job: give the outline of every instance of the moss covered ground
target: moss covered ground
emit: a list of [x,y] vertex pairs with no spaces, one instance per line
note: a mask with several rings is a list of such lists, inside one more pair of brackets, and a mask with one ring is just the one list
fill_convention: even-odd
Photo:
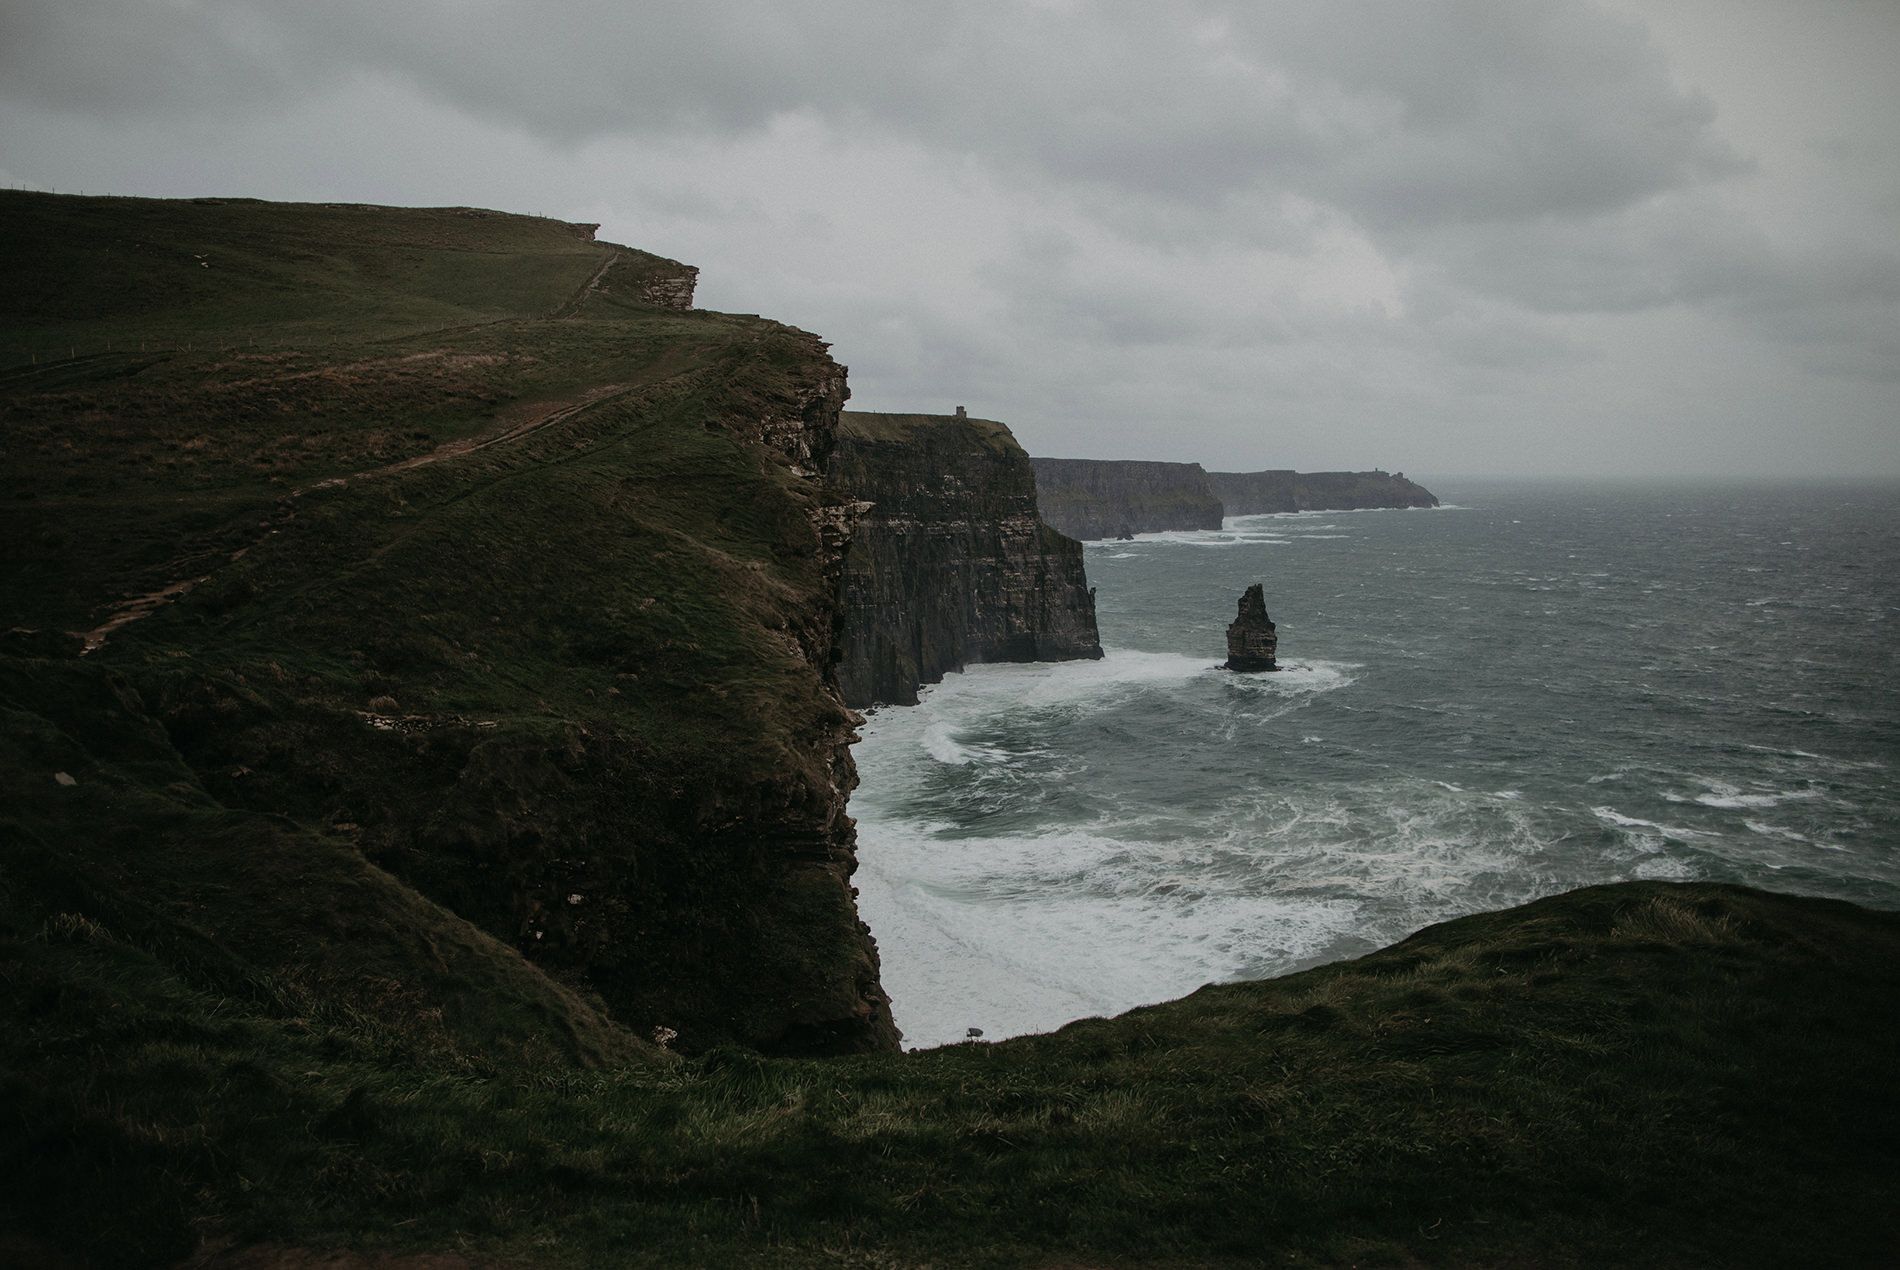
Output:
[[1213,1266],[1887,1266],[1896,1250],[1895,1010],[1900,921],[1849,907],[1717,887],[1632,883],[1442,925],[1375,956],[1273,982],[1211,987],[1181,1001],[999,1044],[827,1060],[770,1059],[728,1047],[692,1060],[604,1066],[443,1056],[368,1013],[149,950],[140,930],[10,905],[3,940],[10,1123],[6,1209],[32,1233],[110,1264],[159,1264],[188,1252],[200,1234],[313,1248],[453,1249],[493,1265]]
[[1900,917],[1727,887],[1630,883],[1446,924],[1368,958],[997,1044],[829,1058],[770,1057],[732,1042],[799,1014],[862,954],[844,890],[813,856],[847,719],[813,663],[833,616],[812,516],[826,497],[763,437],[824,399],[833,367],[814,338],[767,321],[648,306],[633,281],[671,266],[551,221],[436,211],[0,196],[0,541],[0,840],[0,1259],[153,1267],[250,1247],[450,1252],[487,1266],[1882,1266],[1900,1260]]

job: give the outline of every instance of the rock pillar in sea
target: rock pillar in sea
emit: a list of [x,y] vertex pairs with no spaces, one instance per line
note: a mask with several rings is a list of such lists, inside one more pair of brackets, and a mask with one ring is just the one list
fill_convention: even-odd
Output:
[[1262,585],[1257,583],[1247,589],[1239,601],[1237,618],[1227,629],[1229,657],[1222,668],[1240,672],[1273,671],[1278,669],[1275,658],[1277,646],[1276,629],[1266,610]]

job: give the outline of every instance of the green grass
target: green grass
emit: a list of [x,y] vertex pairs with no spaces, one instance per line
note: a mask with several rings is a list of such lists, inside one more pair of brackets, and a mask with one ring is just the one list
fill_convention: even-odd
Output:
[[[824,1061],[774,1060],[723,1048],[692,1062],[588,1070],[436,1057],[362,1013],[316,1012],[255,991],[247,1000],[200,988],[118,932],[83,918],[11,914],[0,949],[17,1019],[4,1044],[13,1079],[31,1145],[73,1144],[52,1166],[9,1187],[14,1221],[59,1243],[139,1265],[183,1250],[188,1222],[306,1247],[466,1248],[498,1262],[552,1267],[630,1265],[1198,1265],[1875,1266],[1893,1255],[1899,1103],[1893,1089],[1900,920],[1838,904],[1711,886],[1627,883],[1439,926],[1374,956],[1276,981],[1205,989],[1185,1000],[1006,1043]],[[123,1220],[94,1221],[101,1196]]]
[[959,448],[979,444],[1008,455],[1023,455],[1021,447],[1005,425],[996,421],[972,417],[960,420],[948,416],[848,411],[841,416],[841,430],[857,440],[908,445],[928,444],[932,439],[953,438]]
[[475,323],[552,311],[588,280],[611,249],[564,222],[459,209],[395,209],[340,205],[260,203],[254,200],[160,200],[64,197],[0,190],[0,214],[9,226],[0,259],[9,286],[0,305],[0,365],[54,361],[70,352],[101,353],[109,340],[121,352],[157,346],[367,342],[427,327]]

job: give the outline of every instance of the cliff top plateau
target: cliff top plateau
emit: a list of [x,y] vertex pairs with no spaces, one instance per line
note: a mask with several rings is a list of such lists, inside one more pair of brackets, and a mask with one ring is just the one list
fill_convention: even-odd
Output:
[[845,376],[816,337],[766,320],[691,310],[691,267],[595,240],[592,227],[478,211],[0,195],[0,1240],[0,1262],[60,1267],[1167,1266],[1879,1266],[1899,1250],[1900,916],[1711,884],[1624,883],[1440,925],[1371,956],[1003,1042],[902,1054],[852,896],[851,714],[836,687],[847,556],[865,501],[828,484]]

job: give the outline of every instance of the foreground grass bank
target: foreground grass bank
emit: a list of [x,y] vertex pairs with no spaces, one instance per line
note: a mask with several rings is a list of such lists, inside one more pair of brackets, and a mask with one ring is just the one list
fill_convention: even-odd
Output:
[[1184,1000],[998,1044],[825,1060],[768,1059],[740,1050],[591,1070],[560,1063],[445,1061],[368,1016],[230,981],[84,919],[10,909],[0,947],[11,1124],[3,1205],[13,1227],[108,1265],[156,1265],[186,1254],[200,1236],[324,1249],[458,1250],[480,1264],[537,1266],[750,1265],[974,1266],[1007,1265],[1884,1266],[1900,1251],[1900,1093],[1900,916],[1728,887],[1633,882],[1435,926],[1380,954],[1275,981],[1207,988]]

